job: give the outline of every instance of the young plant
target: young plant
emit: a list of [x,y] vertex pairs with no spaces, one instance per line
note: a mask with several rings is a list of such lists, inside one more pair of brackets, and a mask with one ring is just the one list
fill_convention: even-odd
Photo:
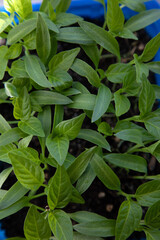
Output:
[[[4,6],[10,14],[0,13],[0,35],[2,39],[6,39],[6,45],[0,46],[0,78],[4,86],[0,90],[1,111],[9,105],[13,105],[13,118],[6,120],[4,116],[0,114],[0,160],[8,165],[0,174],[0,220],[28,206],[28,211],[24,224],[24,238],[15,237],[10,239],[24,239],[31,240],[35,239],[80,240],[99,240],[103,238],[113,237],[117,240],[125,240],[135,231],[144,231],[148,240],[156,240],[160,238],[160,176],[147,174],[147,167],[151,157],[154,156],[158,165],[160,161],[160,110],[153,107],[156,99],[160,97],[160,88],[148,81],[149,71],[160,73],[160,62],[151,62],[160,46],[160,33],[147,43],[141,55],[130,53],[130,59],[124,63],[125,56],[120,52],[119,41],[121,37],[124,46],[124,39],[138,40],[134,32],[139,30],[159,19],[160,9],[146,11],[143,1],[117,0],[107,0],[107,12],[104,0],[97,0],[104,5],[104,25],[101,27],[89,22],[85,21],[80,17],[66,12],[72,0],[43,0],[39,12],[32,12],[31,0],[4,0]],[[110,219],[90,211],[78,211],[69,213],[66,206],[70,203],[85,204],[82,194],[92,185],[96,176],[114,196],[122,199],[116,219]],[[137,190],[128,193],[122,181],[122,169],[127,179],[139,179]],[[72,143],[76,144],[78,138],[90,143],[90,147],[82,148],[80,153],[71,153]],[[125,22],[122,9],[125,5],[140,13]],[[4,190],[3,185],[11,173],[15,175],[17,180],[8,190]],[[59,50],[59,42],[68,43],[69,49],[64,51]],[[85,52],[85,60],[80,58],[81,51]],[[66,111],[70,111],[73,117],[67,117]],[[91,124],[86,128],[86,120]],[[39,197],[41,201],[41,205],[36,201]],[[126,145],[122,150],[120,145]],[[111,57],[114,61],[106,60]],[[102,59],[105,64],[101,67]]]

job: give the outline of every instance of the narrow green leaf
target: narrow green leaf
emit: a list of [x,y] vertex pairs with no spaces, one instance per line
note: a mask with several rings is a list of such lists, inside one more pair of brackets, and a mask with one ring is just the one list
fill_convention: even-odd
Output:
[[85,33],[84,32],[80,27],[64,27],[66,28],[61,28],[58,34],[56,34],[56,39],[59,41],[71,43],[82,44],[89,45],[94,43],[92,39]]
[[14,18],[13,14],[12,13],[9,17],[8,14],[3,13],[5,12],[0,12],[0,33],[4,33],[2,32],[9,26],[10,26]]
[[91,44],[93,45],[81,45],[82,48],[86,54],[92,61],[94,64],[97,69],[98,67],[98,66],[100,58],[100,53],[98,48],[96,44]]
[[146,233],[147,240],[159,240],[160,236],[160,231],[158,230],[151,229],[147,229],[146,231],[145,229],[145,235]]
[[127,141],[133,142],[138,144],[143,145],[142,140],[142,132],[138,129],[127,129],[123,130],[115,134],[115,136],[122,140]]
[[110,146],[106,139],[105,139],[103,135],[102,135],[96,131],[89,129],[81,129],[77,137],[78,138],[83,139],[99,146],[109,151],[110,151]]
[[74,226],[73,228],[80,233],[91,236],[103,237],[107,237],[114,236],[115,234],[115,220],[113,220],[107,219],[109,220],[96,221],[83,223],[75,225]]
[[28,191],[29,190],[24,187],[17,181],[6,193],[2,199],[0,201],[0,208],[1,210],[6,208],[17,202],[19,200],[28,192]]
[[150,181],[143,184],[139,186],[137,190],[136,191],[136,196],[135,196],[139,204],[141,204],[143,206],[150,206],[156,202],[160,200],[160,180],[152,180],[154,181]]
[[52,85],[48,80],[45,75],[42,69],[37,57],[33,55],[26,54],[24,62],[25,62],[25,67],[26,71],[31,79],[36,83],[41,86],[46,88],[47,86],[47,88],[52,86]]
[[152,228],[158,228],[159,230],[160,226],[160,200],[158,201],[149,208],[146,213],[144,220],[146,225],[151,227]]
[[53,86],[57,91],[61,91],[62,92],[63,90],[68,89],[72,86],[72,82],[73,82],[71,75],[67,72],[63,70],[58,69],[54,71],[50,71],[47,73],[49,81],[51,82]]
[[5,8],[8,12],[13,13],[15,11],[14,4],[14,0],[4,0],[3,3]]
[[0,188],[1,188],[3,184],[6,180],[12,171],[13,169],[14,168],[11,167],[7,168],[0,173]]
[[34,205],[32,205],[29,210],[25,219],[24,226],[24,234],[27,240],[36,239],[42,240],[47,239],[49,239],[51,235],[51,231],[48,222],[48,220],[43,217],[45,216],[41,216],[43,215],[39,213]]
[[52,209],[59,208],[63,208],[70,202],[72,194],[72,186],[68,175],[66,172],[65,168],[62,166],[60,168],[60,165],[57,169],[55,174],[50,181],[48,194],[47,196],[48,204],[51,210]]
[[135,171],[147,173],[147,163],[145,159],[140,156],[129,154],[122,154],[114,153],[112,154],[108,154],[104,156],[104,160],[105,159],[111,163],[111,164],[115,164],[117,166],[124,168],[130,169]]
[[98,75],[94,69],[88,64],[80,59],[76,59],[74,62],[74,63],[71,68],[74,72],[78,73],[79,75],[87,78],[90,84],[96,87],[99,87],[100,85],[100,80]]
[[10,76],[17,78],[22,78],[20,79],[25,78],[29,78],[29,76],[26,71],[25,69],[25,65],[23,60],[21,59],[17,59],[19,60],[14,61],[11,66],[11,67],[8,72]]
[[19,97],[16,98],[14,102],[14,110],[13,114],[15,118],[15,119],[28,120],[31,114],[31,107],[29,95],[27,90],[25,86],[21,91]]
[[5,88],[5,92],[7,96],[12,97],[18,97],[18,93],[16,88],[12,83],[6,82],[4,84]]
[[156,61],[158,62],[151,62],[146,64],[150,71],[154,72],[155,73],[160,74],[160,61]]
[[71,140],[72,140],[76,138],[81,128],[83,121],[85,117],[85,114],[84,113],[74,118],[67,120],[61,122],[56,126],[54,131],[53,134],[58,135],[64,135],[68,137],[70,141]]
[[69,26],[78,22],[79,21],[83,20],[82,18],[78,16],[67,12],[68,13],[62,12],[64,13],[60,13],[56,14],[56,17],[55,24],[60,27],[64,27]]
[[81,153],[70,166],[67,170],[67,172],[70,178],[71,182],[71,183],[75,183],[84,172],[93,156],[95,152],[95,147],[88,149]]
[[116,221],[115,236],[115,240],[125,240],[133,233],[135,229],[139,226],[142,215],[142,209],[136,202],[128,200],[122,203],[119,209],[118,216]]
[[19,57],[22,51],[22,44],[20,43],[15,44],[11,45],[7,52],[5,56],[7,59],[14,59]]
[[56,6],[56,11],[57,13],[62,12],[66,12],[68,9],[71,3],[71,0],[61,0],[57,7]]
[[82,93],[72,97],[71,100],[72,98],[73,103],[69,104],[68,107],[71,108],[79,109],[88,110],[93,110],[95,105],[96,97],[96,95],[92,94],[86,94]]
[[141,0],[143,1],[139,0],[133,0],[135,1],[129,0],[120,0],[120,3],[123,4],[134,11],[141,12],[141,11],[145,11],[146,9],[145,4],[143,2],[145,1]]
[[98,130],[101,134],[102,133],[107,136],[112,136],[113,133],[112,132],[111,126],[106,122],[101,122],[98,126]]
[[32,13],[32,5],[31,0],[24,0],[26,1],[21,0],[17,0],[15,1],[14,2],[14,6],[15,10],[19,16],[20,16],[24,19],[25,18],[31,13]]
[[97,176],[101,181],[108,189],[115,190],[120,190],[120,181],[116,174],[113,171],[103,160],[99,155],[95,154],[94,155],[92,159],[91,164],[91,165]]
[[132,17],[125,23],[125,27],[126,27],[132,31],[133,32],[134,32],[146,27],[147,26],[158,20],[160,15],[160,10],[158,9],[153,9],[151,10],[143,11],[140,13]]
[[98,44],[108,51],[112,53],[118,57],[119,58],[120,58],[119,47],[117,40],[108,32],[102,28],[98,26],[95,25],[95,24],[83,21],[82,21],[79,23],[81,28],[85,31],[86,34]]
[[36,19],[28,19],[30,20],[26,20],[13,28],[9,33],[7,37],[7,45],[11,45],[17,42],[22,39],[26,36],[36,28]]
[[124,95],[122,95],[118,92],[115,92],[114,94],[115,102],[116,116],[118,116],[118,117],[124,114],[129,111],[130,107],[130,102],[128,98]]
[[80,50],[80,48],[74,48],[76,49],[66,50],[68,51],[63,51],[53,56],[49,63],[49,69],[53,71],[56,70],[61,70],[59,69],[66,71],[68,71],[72,65],[73,63],[73,62],[78,54]]
[[8,50],[8,47],[3,45],[4,46],[0,46],[0,63],[1,61],[0,68],[0,80],[2,80],[4,76],[7,66],[8,60],[9,59],[5,58],[5,56]]
[[0,146],[4,146],[17,141],[21,138],[25,137],[27,135],[25,134],[17,127],[16,127],[14,128],[13,128],[7,131],[1,135],[0,136]]
[[157,52],[160,47],[160,33],[158,34],[147,43],[142,54],[139,56],[139,60],[143,62],[147,62],[151,60],[155,56]]
[[2,115],[0,113],[0,132],[1,134],[11,129],[10,125],[8,123]]
[[90,236],[84,235],[77,232],[74,232],[73,235],[73,240],[104,240],[102,238]]
[[80,223],[95,222],[99,222],[107,220],[109,220],[103,216],[99,215],[98,214],[87,211],[77,211],[77,212],[69,214],[69,215],[71,218],[72,219],[77,222]]
[[107,3],[107,25],[110,31],[113,32],[117,32],[122,31],[124,23],[124,16],[122,11],[120,7],[119,8],[119,4],[118,0],[108,0]]
[[50,34],[47,26],[41,15],[42,14],[38,14],[37,26],[36,31],[36,48],[38,55],[44,64],[47,60],[50,54],[51,49]]
[[43,184],[44,180],[44,173],[41,167],[35,162],[34,162],[28,158],[27,159],[19,155],[19,154],[20,153],[15,150],[14,150],[8,154],[13,166],[15,174],[20,183],[26,188],[29,189],[36,190]]
[[93,122],[97,121],[107,110],[111,101],[112,97],[112,93],[111,93],[110,89],[103,84],[101,84],[98,90],[98,93],[96,99],[94,110],[93,109],[92,122]]
[[62,94],[54,92],[42,90],[37,90],[39,91],[34,91],[30,94],[31,98],[32,99],[33,99],[38,103],[41,105],[66,105],[73,102],[72,101],[72,100],[67,97],[62,95]]
[[45,137],[45,134],[42,127],[41,123],[39,119],[35,117],[31,117],[27,120],[18,122],[18,127],[24,132],[30,135],[33,135],[41,137]]
[[51,155],[57,162],[60,166],[62,166],[66,158],[68,151],[69,145],[69,141],[68,137],[64,135],[60,136],[55,136],[57,137],[52,138],[52,135],[49,135],[47,138],[46,145],[48,149],[48,150]]
[[51,229],[53,233],[57,240],[58,239],[65,240],[69,240],[73,239],[73,233],[72,224],[70,219],[66,213],[64,211],[60,210],[57,210],[52,213],[49,213],[49,218],[48,216],[49,222],[49,224]]
[[40,120],[43,130],[45,134],[45,138],[46,137],[50,134],[51,128],[51,110],[50,106],[46,106],[42,109],[44,110],[38,114],[38,119]]
[[145,119],[144,123],[146,128],[150,134],[154,136],[159,138],[160,136],[160,126],[159,117],[151,117],[153,118]]

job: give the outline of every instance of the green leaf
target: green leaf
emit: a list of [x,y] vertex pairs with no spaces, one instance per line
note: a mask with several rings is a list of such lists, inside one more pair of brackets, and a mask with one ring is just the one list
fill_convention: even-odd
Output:
[[47,26],[41,14],[38,14],[37,26],[36,33],[36,48],[38,55],[44,64],[47,60],[50,54],[51,49],[50,34]]
[[1,135],[0,136],[0,146],[4,146],[17,141],[21,138],[25,137],[27,135],[25,134],[17,127],[16,127],[14,128],[13,128],[7,131]]
[[15,119],[28,120],[31,114],[31,109],[30,98],[27,90],[25,86],[21,91],[19,97],[16,98],[14,104],[14,110],[13,114],[15,118]]
[[21,156],[20,156],[18,151],[16,150],[14,150],[8,154],[13,166],[15,174],[20,183],[27,189],[36,190],[43,184],[44,180],[44,173],[41,167],[35,162],[34,162],[28,158]]
[[5,87],[5,92],[7,96],[12,97],[18,97],[17,89],[16,88],[12,83],[6,82],[4,83]]
[[103,239],[98,237],[88,236],[81,234],[77,232],[74,232],[73,235],[73,240],[103,240]]
[[100,222],[102,221],[109,220],[103,216],[97,214],[92,212],[86,211],[78,211],[74,213],[70,213],[69,215],[71,218],[72,219],[77,222],[80,223],[96,222]]
[[79,94],[75,96],[74,96],[71,98],[73,102],[74,103],[69,104],[68,107],[71,108],[79,109],[88,110],[93,110],[95,105],[96,97],[96,95],[92,94],[88,93],[90,94]]
[[40,120],[35,117],[31,117],[27,120],[18,122],[18,127],[24,132],[30,135],[33,135],[41,137],[45,137],[45,134],[42,128],[42,126]]
[[29,77],[25,69],[25,65],[23,60],[21,59],[17,59],[19,60],[14,61],[11,66],[11,67],[8,72],[10,76],[12,76],[16,78],[22,78],[20,79],[25,78],[29,78]]
[[38,153],[35,149],[28,147],[23,147],[25,148],[18,149],[11,151],[12,154],[12,152],[17,154],[18,156],[23,158],[24,161],[27,161],[28,159],[33,162],[37,164],[38,165],[40,165],[41,162],[39,158]]
[[82,44],[89,45],[94,43],[92,39],[85,33],[84,32],[80,27],[64,27],[66,28],[61,28],[58,34],[56,34],[56,39],[59,41],[71,43]]
[[69,26],[78,22],[79,21],[83,20],[82,18],[78,16],[67,12],[68,13],[62,12],[64,13],[60,13],[56,14],[56,18],[55,23],[57,26],[62,27]]
[[147,26],[158,20],[160,15],[160,9],[153,9],[151,10],[143,11],[140,13],[132,17],[125,23],[125,27],[129,29],[133,32],[134,32],[146,27]]
[[154,72],[155,73],[160,74],[160,61],[156,61],[158,62],[151,62],[146,64],[150,71]]
[[114,154],[108,154],[104,156],[104,159],[110,162],[110,163],[120,167],[130,169],[135,171],[147,173],[147,163],[145,159],[140,156],[129,154],[123,153],[125,154],[112,153]]
[[15,11],[14,4],[14,0],[4,0],[3,3],[3,4],[5,8],[8,12],[13,13]]
[[10,160],[8,156],[8,153],[16,148],[17,147],[13,144],[7,144],[9,145],[1,146],[0,149],[0,159],[1,161],[6,163],[11,164]]
[[145,126],[149,133],[154,136],[159,138],[160,136],[160,124],[159,117],[151,117],[153,118],[145,119],[144,122]]
[[49,135],[47,139],[46,144],[47,147],[49,152],[52,156],[57,162],[60,166],[62,166],[66,158],[68,152],[69,144],[69,140],[67,136],[66,135],[62,136],[57,136],[53,138],[52,139],[52,135]]
[[49,213],[49,218],[48,216],[49,222],[49,224],[51,229],[53,233],[57,240],[58,239],[65,240],[69,240],[73,239],[73,232],[72,225],[71,221],[69,217],[64,211],[60,210],[57,210],[52,213]]
[[43,130],[45,134],[45,138],[46,137],[50,134],[51,128],[51,108],[50,106],[46,106],[42,109],[44,110],[38,114],[38,119],[40,120]]
[[145,233],[147,238],[147,240],[159,240],[160,236],[160,231],[159,230],[149,229],[145,229]]
[[81,76],[86,77],[90,84],[96,87],[99,87],[100,85],[100,80],[98,75],[96,71],[88,64],[80,59],[76,59],[74,62],[74,63],[71,68],[73,71],[77,73]]
[[6,193],[0,201],[0,208],[1,210],[6,208],[10,206],[20,200],[28,191],[29,190],[25,188],[17,181]]
[[52,210],[56,208],[63,208],[70,202],[72,194],[72,186],[68,175],[66,172],[65,168],[62,166],[58,166],[58,167],[55,174],[50,181],[48,194],[47,196],[48,204],[49,206]]
[[84,113],[74,118],[67,120],[61,122],[56,126],[54,131],[53,134],[58,135],[64,135],[68,137],[70,141],[71,140],[72,140],[76,138],[81,128],[83,121],[85,117],[85,114]]
[[14,168],[11,167],[7,168],[0,173],[0,189],[3,185],[3,184],[6,180],[12,171],[13,169]]
[[125,240],[133,233],[135,229],[139,226],[142,215],[142,209],[136,202],[128,200],[122,203],[119,209],[118,216],[116,221],[115,236],[115,240]]
[[18,148],[27,148],[31,141],[33,137],[34,136],[30,135],[26,137],[25,137],[18,142]]
[[155,93],[153,88],[148,79],[143,75],[143,78],[141,79],[142,83],[142,87],[139,98],[139,109],[141,116],[148,113],[152,110],[153,105],[155,101]]
[[14,2],[14,6],[15,10],[19,16],[23,18],[23,19],[27,17],[31,12],[32,14],[32,5],[31,0],[24,0],[26,1],[21,0],[17,0],[15,1]]
[[24,234],[27,239],[28,240],[40,239],[39,240],[49,239],[51,235],[51,231],[49,226],[47,218],[46,220],[43,215],[39,213],[34,205],[32,205],[29,210],[25,219],[24,226]]
[[88,149],[81,153],[74,161],[69,167],[67,170],[67,172],[70,178],[71,182],[71,183],[75,183],[84,172],[92,158],[95,152],[95,147]]
[[76,188],[72,186],[72,194],[70,202],[73,203],[84,204],[85,202],[85,201],[82,196],[81,196],[79,192]]
[[25,62],[25,67],[26,71],[31,79],[36,83],[41,86],[46,88],[47,86],[47,88],[52,86],[52,85],[48,80],[45,75],[42,69],[37,57],[34,55],[32,55],[26,54],[24,62]]
[[58,91],[64,91],[62,90],[67,89],[71,87],[72,86],[72,82],[73,82],[72,78],[69,73],[63,70],[58,69],[54,71],[52,71],[54,72],[50,71],[47,73],[49,81],[51,82],[54,88]]
[[4,76],[7,66],[8,61],[6,57],[5,59],[5,56],[8,50],[8,47],[6,46],[0,46],[0,63],[1,61],[0,68],[0,80],[2,80]]
[[103,160],[99,155],[95,154],[94,155],[91,161],[91,165],[93,169],[97,176],[100,180],[108,189],[115,190],[120,190],[120,181],[116,174],[113,171]]
[[9,59],[13,59],[18,58],[22,51],[22,44],[20,43],[15,44],[11,45],[7,52],[5,56],[5,58]]
[[110,125],[106,122],[101,122],[98,126],[98,130],[101,134],[102,133],[107,136],[112,136],[112,130]]
[[143,184],[139,186],[137,190],[136,189],[136,194],[135,196],[139,204],[143,206],[150,206],[156,202],[160,200],[160,180],[152,180],[154,181],[150,181]]
[[8,123],[2,115],[0,113],[0,132],[1,134],[11,129],[10,125]]
[[115,234],[115,220],[113,220],[107,219],[109,220],[95,221],[91,222],[87,222],[75,225],[74,226],[73,228],[80,233],[91,236],[103,237],[107,237],[114,236]]
[[93,109],[92,122],[93,122],[97,121],[107,110],[111,101],[112,97],[112,93],[111,93],[110,89],[103,84],[101,84],[98,90],[98,93],[96,99],[94,110]]
[[114,63],[116,64],[111,64],[108,68],[106,72],[106,76],[108,80],[114,83],[122,83],[126,75],[131,75],[129,74],[133,71],[135,71],[133,67],[131,65],[122,63]]
[[138,129],[127,129],[123,130],[115,134],[115,136],[122,140],[127,141],[133,142],[137,144],[143,145],[142,140],[142,132]]
[[98,67],[98,66],[100,58],[100,53],[98,48],[96,44],[91,44],[93,45],[81,45],[82,48],[86,54],[92,61],[94,64],[97,69]]
[[104,48],[106,50],[112,53],[118,57],[119,58],[120,58],[119,47],[117,40],[108,32],[102,28],[98,26],[95,25],[95,24],[83,21],[82,21],[79,23],[81,28],[85,31],[86,34],[98,44]]
[[147,62],[151,60],[155,56],[157,52],[160,47],[160,33],[158,34],[147,43],[142,54],[139,56],[139,60],[142,62]]
[[146,9],[145,4],[143,2],[145,1],[141,0],[143,1],[139,0],[133,0],[135,1],[129,0],[120,0],[120,3],[123,4],[134,11],[141,12],[141,11],[145,11]]
[[23,197],[22,199],[13,204],[7,208],[0,210],[0,220],[7,217],[12,215],[12,214],[16,213],[22,209],[23,208],[28,206],[29,205],[29,201],[28,197]]
[[76,185],[76,189],[78,190],[80,194],[84,193],[90,186],[94,180],[96,176],[96,175],[92,168],[90,164],[89,163],[86,169],[83,174],[82,174],[78,180]]
[[122,11],[120,7],[119,8],[119,4],[118,0],[108,0],[107,3],[107,25],[110,31],[113,32],[117,32],[122,31],[124,23],[124,16]]
[[53,71],[56,70],[61,70],[68,71],[72,65],[73,63],[73,62],[78,54],[80,50],[80,48],[74,48],[76,49],[66,50],[68,51],[63,51],[53,56],[49,63],[49,69]]
[[103,135],[102,135],[96,131],[89,129],[81,129],[77,137],[78,138],[83,139],[99,146],[109,151],[110,151],[110,146],[106,139],[105,139]]
[[13,28],[9,33],[7,37],[7,45],[11,45],[17,42],[22,39],[26,36],[36,28],[36,20],[34,19],[28,19],[30,20],[26,20]]
[[71,0],[61,0],[57,7],[56,8],[56,13],[65,12],[67,11],[71,3]]
[[66,105],[72,102],[72,100],[67,97],[62,95],[62,94],[54,92],[42,90],[38,90],[40,91],[34,91],[30,94],[31,98],[32,99],[33,99],[38,103],[41,105]]
[[152,228],[158,228],[159,230],[160,226],[160,200],[158,201],[151,206],[147,211],[144,219],[146,225]]
[[130,107],[130,102],[128,98],[124,95],[122,95],[118,92],[115,92],[114,94],[115,102],[116,116],[118,116],[118,117],[124,114],[129,111]]
[[128,39],[138,40],[137,36],[131,31],[129,29],[125,28],[122,28],[124,29],[120,32],[116,33],[116,37],[117,36],[121,38]]
[[137,83],[141,83],[142,79],[145,77],[147,78],[149,74],[149,70],[146,65],[146,64],[140,62],[137,54],[132,55],[134,56],[134,60],[136,69],[136,79]]
[[3,13],[5,12],[0,12],[0,33],[4,33],[2,32],[9,26],[10,26],[14,18],[13,14],[12,13],[9,17],[8,14]]

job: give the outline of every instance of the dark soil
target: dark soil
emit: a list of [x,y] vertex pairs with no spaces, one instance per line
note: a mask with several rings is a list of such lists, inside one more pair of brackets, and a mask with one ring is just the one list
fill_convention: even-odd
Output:
[[[117,216],[119,207],[124,199],[124,197],[118,195],[117,192],[108,190],[100,181],[96,178],[93,183],[87,191],[82,195],[85,201],[85,205],[75,204],[70,204],[65,208],[66,212],[73,212],[81,210],[91,211],[97,213],[106,217],[115,219]],[[130,61],[132,54],[135,53],[141,54],[144,48],[145,44],[149,41],[149,37],[145,33],[143,30],[137,33],[139,40],[140,41],[126,40],[119,39],[120,47],[123,58],[123,62],[127,62]],[[26,208],[13,215],[8,217],[2,221],[2,226],[6,231],[7,237],[22,236],[23,238],[23,223],[28,209]],[[124,169],[116,168],[114,170],[119,177],[121,181],[122,185],[122,189],[126,192],[130,193],[134,193],[139,185],[144,182],[141,180],[135,180],[131,178],[132,175],[136,175],[137,173],[133,171],[128,172]],[[74,156],[78,156],[84,149],[92,146],[92,144],[82,140],[78,139],[71,142],[69,152],[73,154]],[[156,174],[160,171],[160,167],[156,162],[154,158],[146,154],[144,157],[148,160],[149,164],[149,173],[152,175]],[[125,152],[129,145],[125,142],[119,148],[119,143],[115,137],[109,138],[109,140],[114,152]],[[0,104],[0,113],[8,120],[13,120],[12,110],[12,106],[7,104]],[[89,85],[85,78],[79,76],[71,71],[70,72],[74,80],[82,82],[90,91],[92,93],[96,93],[97,90]],[[65,119],[69,119],[78,115],[83,111],[65,108]],[[17,180],[13,172],[3,186],[4,189],[9,189],[13,184]],[[110,59],[103,59],[100,63],[100,68],[105,69],[112,63],[116,62],[115,57]],[[58,47],[58,51],[70,49],[77,46],[77,45],[62,43]],[[44,198],[34,200],[34,203],[44,208],[48,205],[45,198]],[[83,128],[97,129],[96,124],[90,124],[89,118],[88,120],[87,117],[83,125]],[[86,61],[92,66],[94,65],[84,53],[82,49],[78,57]],[[38,139],[34,137],[34,141],[32,141],[31,146],[39,150],[39,146]],[[133,107],[129,113],[129,115],[136,115],[135,108],[135,100],[133,97],[132,104]],[[140,239],[141,237],[145,237],[143,233],[135,233],[131,236],[136,239]],[[51,166],[46,175],[48,179],[54,174],[54,170]],[[114,122],[112,118],[108,118],[104,120],[106,121],[114,126]],[[154,84],[154,75],[150,74],[150,81]],[[2,81],[0,84],[0,88],[4,87],[3,86]],[[8,164],[5,164],[1,167],[5,168]],[[111,82],[109,87],[113,88]],[[106,51],[103,52],[106,54]]]

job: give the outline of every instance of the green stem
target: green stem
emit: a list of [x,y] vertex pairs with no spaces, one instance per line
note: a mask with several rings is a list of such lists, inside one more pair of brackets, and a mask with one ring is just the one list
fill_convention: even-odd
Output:
[[9,100],[3,100],[3,103],[7,103],[11,104],[13,102]]
[[9,124],[18,124],[19,121],[8,121]]
[[115,55],[111,54],[105,54],[101,56],[100,59],[100,60],[103,59],[111,58],[116,57]]
[[36,205],[34,205],[37,209],[43,212],[47,211],[45,209],[40,207]]
[[127,199],[131,198],[135,198],[135,194],[128,194],[122,191],[120,191],[119,194],[127,198]]
[[47,195],[44,193],[45,192],[38,194],[31,197],[30,198],[31,200],[34,199]]

